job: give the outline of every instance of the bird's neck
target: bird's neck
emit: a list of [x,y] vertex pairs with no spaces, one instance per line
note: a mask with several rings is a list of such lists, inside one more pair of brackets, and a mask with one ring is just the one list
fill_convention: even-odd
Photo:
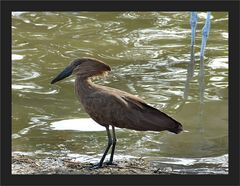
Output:
[[80,98],[81,103],[82,101],[84,98],[84,97],[89,95],[96,90],[96,85],[92,82],[90,78],[88,78],[77,76],[75,82],[75,92],[78,98]]

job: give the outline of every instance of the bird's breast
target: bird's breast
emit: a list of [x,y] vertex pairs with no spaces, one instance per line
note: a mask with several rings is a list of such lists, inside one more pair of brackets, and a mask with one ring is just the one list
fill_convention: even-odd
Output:
[[109,122],[107,118],[109,118],[109,114],[106,110],[106,104],[103,103],[105,102],[101,100],[101,97],[97,98],[97,97],[86,96],[81,102],[85,110],[89,115],[94,120],[101,125],[105,126],[109,125]]
[[83,83],[81,86],[79,83],[76,83],[75,88],[75,93],[77,97],[84,109],[89,115],[94,120],[101,125],[106,126],[107,126],[106,121],[106,110],[107,100],[102,95],[98,93],[101,90],[98,90],[94,87],[92,85],[92,87],[85,85],[84,87]]

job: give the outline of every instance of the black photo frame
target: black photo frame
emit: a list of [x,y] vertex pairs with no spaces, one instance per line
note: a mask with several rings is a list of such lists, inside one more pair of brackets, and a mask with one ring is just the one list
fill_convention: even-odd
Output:
[[[239,38],[240,32],[239,27],[239,19],[240,15],[239,11],[240,1],[149,1],[93,1],[86,1],[1,1],[1,79],[1,110],[0,114],[1,120],[1,133],[0,137],[1,143],[1,184],[6,185],[239,185],[239,167],[240,147],[239,143],[240,139],[239,130],[239,97],[240,93],[239,52]],[[229,175],[184,175],[172,175],[168,176],[158,175],[141,175],[137,176],[131,175],[97,175],[93,176],[75,175],[12,175],[11,172],[11,11],[82,11],[84,10],[93,11],[150,11],[148,10],[161,11],[225,11],[229,12]]]

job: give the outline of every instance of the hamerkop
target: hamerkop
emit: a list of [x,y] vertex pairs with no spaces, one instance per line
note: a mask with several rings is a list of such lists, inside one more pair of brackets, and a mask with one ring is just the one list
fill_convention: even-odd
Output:
[[[124,128],[141,131],[160,131],[167,130],[177,134],[183,130],[181,124],[161,111],[148,105],[148,104],[138,97],[120,90],[108,87],[97,85],[92,82],[91,78],[95,76],[102,75],[108,71],[111,71],[110,66],[99,60],[91,58],[80,58],[82,59],[77,59],[72,62],[59,74],[51,81],[51,85],[73,74],[76,74],[75,87],[75,92],[79,100],[85,109],[85,110],[90,116],[95,121],[106,128],[108,139],[108,145],[99,163],[92,167],[97,168],[102,167],[105,157],[112,145],[112,149],[110,159],[106,164],[113,164],[113,158],[116,142],[115,127]],[[112,137],[109,128],[110,124],[112,127]]]

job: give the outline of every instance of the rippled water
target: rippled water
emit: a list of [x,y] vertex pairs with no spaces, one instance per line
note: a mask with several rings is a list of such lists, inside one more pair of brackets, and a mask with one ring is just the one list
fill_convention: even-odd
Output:
[[[69,156],[73,154],[80,159],[86,156],[90,161],[100,157],[106,145],[106,132],[93,126],[91,131],[84,130],[91,120],[75,120],[88,117],[74,95],[73,84],[75,78],[69,78],[55,85],[50,84],[51,79],[73,59],[85,56],[97,58],[107,63],[112,67],[112,71],[107,77],[99,78],[95,82],[104,85],[121,89],[141,97],[151,105],[167,113],[182,123],[186,132],[176,135],[166,132],[159,133],[153,132],[139,132],[123,129],[117,130],[118,142],[116,152],[117,157],[121,158],[130,157],[143,157],[152,159],[156,162],[174,164],[180,171],[188,167],[190,172],[220,173],[227,173],[228,163],[228,27],[228,14],[223,12],[213,12],[211,18],[211,27],[204,59],[205,71],[204,75],[205,85],[199,85],[199,72],[201,36],[201,30],[205,21],[206,13],[199,13],[198,23],[196,32],[195,65],[191,69],[191,50],[190,46],[191,34],[189,20],[190,12],[31,12],[13,12],[12,17],[12,136],[12,148],[14,152],[19,152],[38,157],[45,156]],[[204,102],[200,103],[200,94],[204,93]],[[186,161],[191,163],[186,165]]]

